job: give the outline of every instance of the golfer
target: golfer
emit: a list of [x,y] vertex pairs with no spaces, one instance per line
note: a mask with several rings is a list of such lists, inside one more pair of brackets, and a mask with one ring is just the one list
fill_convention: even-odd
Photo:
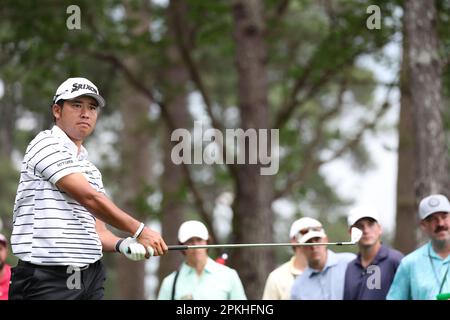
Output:
[[[103,299],[105,272],[101,261],[102,251],[120,251],[132,260],[140,260],[145,256],[147,250],[155,255],[163,255],[167,250],[167,246],[159,234],[120,209],[106,196],[100,172],[88,159],[88,153],[82,144],[94,130],[100,110],[105,106],[105,102],[92,82],[84,78],[69,78],[60,85],[56,91],[51,108],[55,123],[51,129],[40,132],[28,145],[23,160],[14,208],[13,223],[13,232],[11,236],[12,253],[19,258],[18,266],[13,267],[9,295],[10,299]],[[105,222],[133,236],[122,240],[106,229]],[[68,285],[68,277],[75,276],[78,271],[82,284],[73,286]]]
[[421,200],[419,207],[420,226],[422,230],[430,239],[427,243],[403,258],[396,273],[391,287],[387,296],[388,300],[436,300],[439,294],[450,293],[450,277],[449,273],[450,263],[450,203],[446,196],[439,194],[433,194]]

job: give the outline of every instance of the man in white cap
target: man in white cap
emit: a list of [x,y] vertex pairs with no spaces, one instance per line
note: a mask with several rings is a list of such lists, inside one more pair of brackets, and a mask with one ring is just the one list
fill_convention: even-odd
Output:
[[[13,267],[9,295],[10,299],[103,299],[105,271],[101,261],[102,251],[119,251],[131,260],[140,260],[151,255],[162,255],[167,251],[167,247],[160,235],[117,207],[106,195],[100,172],[87,158],[88,154],[82,144],[93,131],[101,108],[105,106],[105,101],[94,84],[86,78],[69,78],[60,85],[56,91],[51,108],[55,124],[51,129],[40,132],[29,144],[23,159],[18,188],[14,207],[13,230],[11,237],[12,252],[19,258],[18,266]],[[133,236],[125,239],[118,238],[107,229],[105,222]],[[76,277],[75,271],[83,281],[73,281],[73,285],[69,285],[70,281],[69,277]]]
[[[291,292],[291,299],[296,300],[342,300],[343,296],[344,282],[346,268],[348,263],[357,256],[352,253],[335,253],[329,249],[324,245],[313,246],[304,246],[304,253],[308,262],[308,268],[299,276],[295,280]],[[311,228],[309,231],[299,237],[298,243],[324,243],[328,242],[328,238],[323,229],[324,228]]]
[[344,300],[384,300],[392,283],[395,273],[402,258],[403,254],[396,250],[390,248],[381,243],[382,228],[379,222],[379,215],[377,210],[372,207],[356,207],[351,210],[347,220],[350,231],[353,226],[363,231],[362,236],[358,243],[359,251],[357,258],[349,263],[346,271],[344,291]]
[[[271,272],[268,277],[265,286],[263,294],[263,300],[288,300],[291,296],[291,289],[295,279],[298,276],[304,271],[307,266],[306,258],[303,252],[303,248],[299,246],[293,246],[292,249],[294,253],[290,260],[286,262]],[[323,226],[316,220],[308,217],[304,217],[297,220],[292,223],[289,234],[289,237],[292,243],[298,243],[298,237],[308,232],[310,228],[315,228],[319,229]]]
[[[240,300],[247,299],[240,279],[236,271],[227,266],[216,262],[208,256],[206,247],[203,249],[191,249],[182,251],[185,259],[180,268],[163,279],[158,295],[158,300]],[[209,234],[205,225],[199,221],[195,220],[190,220],[183,223],[180,227],[178,233],[178,240],[180,244],[187,245],[207,245],[209,238]]]
[[419,205],[419,210],[420,224],[422,231],[431,239],[427,243],[406,256],[401,262],[387,297],[390,300],[436,300],[439,294],[450,293],[450,276],[449,272],[450,264],[450,203],[446,196],[439,194],[433,194],[422,199]]

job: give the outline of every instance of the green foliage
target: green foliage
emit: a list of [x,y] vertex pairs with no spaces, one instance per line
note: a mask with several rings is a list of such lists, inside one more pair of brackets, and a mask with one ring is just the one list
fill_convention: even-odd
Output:
[[0,219],[2,220],[3,224],[4,231],[0,232],[9,234],[11,230],[12,224],[12,219],[14,202],[17,189],[17,185],[19,180],[19,175],[18,171],[14,168],[11,162],[7,159],[0,159],[0,183],[1,187],[0,198]]
[[[374,75],[357,61],[360,57],[370,55],[384,62],[385,56],[383,48],[399,30],[399,20],[393,15],[398,1],[375,0],[370,3],[381,7],[383,20],[381,30],[369,30],[366,26],[368,2],[359,0],[316,1],[312,0],[290,1],[285,11],[277,13],[281,1],[264,0],[266,24],[264,33],[268,50],[266,62],[268,70],[269,90],[268,94],[272,123],[290,100],[294,102],[294,110],[279,128],[281,153],[280,170],[274,181],[274,191],[281,191],[290,177],[334,151],[354,136],[358,122],[344,128],[339,124],[356,114],[370,115],[374,114],[373,95],[376,85]],[[72,1],[29,1],[3,0],[0,15],[0,63],[1,79],[8,84],[19,83],[21,88],[21,95],[14,103],[19,106],[21,114],[28,111],[37,119],[37,128],[16,130],[15,150],[22,153],[33,134],[50,125],[49,108],[56,86],[68,76],[81,75],[94,81],[106,98],[105,118],[118,110],[123,98],[119,94],[125,84],[132,86],[134,80],[162,100],[174,93],[170,83],[164,83],[162,74],[171,66],[167,48],[176,46],[174,36],[169,34],[168,7],[151,2],[110,0],[94,1],[76,1],[81,10],[81,30],[68,30],[66,26],[67,8]],[[215,114],[230,128],[239,127],[235,47],[233,35],[232,2],[223,0],[213,1],[187,0],[187,21],[182,22],[181,28],[187,35],[186,45],[212,102]],[[331,239],[347,239],[346,226],[340,217],[342,208],[350,203],[350,199],[342,199],[319,170],[315,168],[306,173],[304,181],[286,196],[295,204],[307,204],[310,210],[320,214]],[[212,208],[216,196],[224,191],[235,190],[235,180],[225,166],[191,166],[195,182]],[[18,175],[8,161],[1,161],[0,172],[0,214],[10,220]],[[160,194],[159,181],[153,181],[138,193],[132,202],[140,213],[159,219],[160,208],[156,202],[149,201],[149,196]],[[345,153],[344,159],[361,171],[370,168],[370,153],[363,143],[357,143]],[[449,1],[438,1],[440,16],[439,31],[442,39],[443,55],[448,56],[449,41],[448,20],[450,9]],[[188,203],[189,209],[185,217],[198,218],[198,212],[188,186],[183,184],[179,192],[162,201],[180,201]],[[113,193],[120,192],[114,188],[117,183],[117,166],[128,166],[120,162],[102,169],[106,186],[113,185]],[[445,106],[449,106],[450,70],[447,64],[444,75]],[[131,60],[138,63],[129,69],[134,79],[123,73],[120,64],[126,65]],[[157,153],[162,151],[167,141],[153,131],[152,139],[159,140]],[[153,122],[143,121],[144,126],[165,126],[159,114]],[[140,32],[140,15],[146,16],[151,25]],[[199,92],[194,81],[188,81],[185,88],[188,93]],[[450,108],[444,107],[446,127],[450,129]],[[344,85],[345,92],[343,105],[338,107],[338,97]],[[120,137],[120,126],[108,128]],[[234,119],[228,121],[227,115],[234,112],[238,114]],[[118,152],[120,146],[112,144],[113,151]],[[295,84],[300,84],[298,90],[294,93]],[[297,215],[306,214],[299,208]]]

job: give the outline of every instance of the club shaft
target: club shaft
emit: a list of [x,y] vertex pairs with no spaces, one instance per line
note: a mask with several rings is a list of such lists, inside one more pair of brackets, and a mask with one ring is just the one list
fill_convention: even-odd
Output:
[[322,246],[335,245],[339,246],[346,245],[353,245],[356,243],[350,242],[329,242],[325,243],[266,243],[244,244],[224,244],[202,245],[169,245],[167,250],[185,250],[207,248],[248,248],[269,247],[273,247],[296,246]]

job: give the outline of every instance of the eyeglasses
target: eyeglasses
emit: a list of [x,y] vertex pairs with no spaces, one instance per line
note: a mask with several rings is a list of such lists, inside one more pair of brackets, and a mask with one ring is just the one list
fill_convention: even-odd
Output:
[[323,227],[308,227],[310,228],[301,229],[299,232],[300,235],[304,235],[309,232],[312,231],[317,231],[319,232],[323,230]]

